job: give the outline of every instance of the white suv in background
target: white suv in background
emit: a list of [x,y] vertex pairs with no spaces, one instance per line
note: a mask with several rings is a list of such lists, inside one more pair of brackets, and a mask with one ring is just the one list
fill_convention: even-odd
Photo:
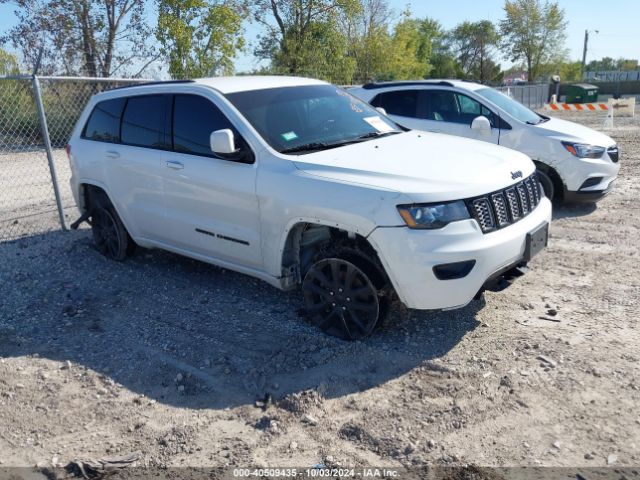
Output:
[[619,170],[619,151],[615,141],[606,135],[578,124],[538,114],[502,93],[487,86],[471,82],[450,80],[426,80],[420,81],[375,83],[348,90],[354,95],[385,111],[392,119],[409,128],[443,133],[481,140],[511,148],[524,153],[533,159],[548,197],[569,202],[595,202],[611,191]]
[[464,306],[485,288],[499,287],[546,245],[552,207],[538,182],[533,163],[521,153],[485,143],[443,135],[404,130],[370,106],[337,87],[317,80],[287,77],[232,77],[151,84],[116,89],[93,96],[82,115],[67,147],[72,171],[71,186],[82,216],[74,225],[89,220],[98,250],[112,259],[123,260],[134,244],[164,249],[260,278],[280,289],[291,289],[301,284],[308,317],[320,328],[341,338],[358,339],[371,333],[394,294],[411,309],[446,309]]

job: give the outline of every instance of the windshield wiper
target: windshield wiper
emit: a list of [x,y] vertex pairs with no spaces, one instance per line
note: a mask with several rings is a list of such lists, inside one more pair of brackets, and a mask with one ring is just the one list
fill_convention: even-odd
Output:
[[304,152],[308,152],[325,149],[334,147],[333,145],[320,142],[313,142],[301,145],[284,149],[279,152],[282,153],[291,153]]
[[390,130],[392,131],[382,132],[377,132],[379,131],[371,132],[360,136],[355,140],[364,140],[372,138],[379,138],[385,136],[394,134],[403,133],[402,131],[398,130]]
[[539,120],[536,122],[528,121],[524,122],[530,125],[535,125],[543,123],[550,120],[549,119],[548,117],[539,116]]
[[378,138],[392,134],[401,133],[403,131],[395,131],[381,132],[371,132],[351,139],[347,139],[332,143],[313,142],[281,150],[280,153],[287,153],[310,152],[334,148],[350,144],[357,143],[374,138]]

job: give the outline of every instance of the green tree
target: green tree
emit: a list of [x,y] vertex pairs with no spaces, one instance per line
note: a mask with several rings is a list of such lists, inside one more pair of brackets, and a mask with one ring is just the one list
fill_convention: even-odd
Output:
[[429,71],[430,66],[429,62],[430,50],[430,45],[426,43],[424,38],[421,34],[421,25],[420,21],[410,17],[410,12],[406,10],[403,14],[403,19],[395,25],[391,41],[390,58],[386,77],[389,79],[420,79],[425,77]]
[[0,47],[0,75],[15,75],[19,73],[19,70],[17,58],[14,54],[8,52]]
[[581,61],[572,61],[567,57],[558,59],[552,63],[541,65],[539,71],[541,76],[549,77],[556,74],[561,77],[562,82],[575,82],[581,80]]
[[128,68],[133,76],[138,75],[155,60],[153,48],[148,41],[150,31],[144,20],[145,0],[0,0],[2,4],[12,4],[16,5],[15,14],[20,22],[0,38],[0,43],[9,42],[22,53],[23,60],[30,68],[34,67],[41,48],[43,53],[40,73],[98,76],[106,77],[126,73]]
[[228,3],[212,4],[205,0],[158,0],[158,20],[156,36],[161,46],[161,52],[168,59],[170,76],[179,79],[230,74],[234,73],[233,58],[244,46],[244,40],[242,36],[242,15],[238,8]]
[[593,60],[587,64],[586,69],[588,71],[604,71],[615,70],[617,65],[615,60],[611,57],[604,57],[599,60]]
[[636,59],[626,59],[620,58],[618,61],[618,69],[622,71],[628,71],[637,70],[638,68],[638,60]]
[[361,0],[361,7],[353,13],[352,17],[345,20],[344,28],[349,44],[349,53],[356,61],[356,69],[354,76],[353,83],[363,83],[373,80],[382,80],[424,78],[432,67],[430,62],[434,41],[431,21],[412,18],[410,11],[405,9],[396,25],[391,26],[393,14],[386,0]]
[[494,80],[500,72],[500,67],[493,58],[499,38],[493,23],[486,20],[475,22],[464,22],[455,27],[451,34],[453,45],[457,55],[458,63],[465,77],[475,79],[483,83]]
[[502,36],[502,50],[514,62],[523,62],[527,67],[529,81],[534,81],[540,74],[541,65],[553,63],[555,59],[565,55],[564,43],[566,38],[565,28],[567,24],[563,11],[557,2],[536,0],[506,0],[504,7],[506,18],[500,21],[500,29]]
[[581,68],[582,64],[581,61],[566,61],[559,65],[558,72],[563,82],[575,82],[581,80]]
[[421,20],[421,34],[425,40],[429,39],[431,49],[430,60],[431,67],[428,76],[431,78],[455,78],[463,75],[452,50],[451,40],[451,36],[442,26],[438,20],[427,17]]
[[638,69],[638,59],[628,59],[620,58],[616,60],[610,57],[603,57],[602,59],[590,61],[586,68],[587,71],[614,71],[612,70],[630,71]]
[[389,33],[389,26],[392,13],[386,0],[362,0],[359,8],[350,9],[350,15],[343,18],[342,29],[348,43],[348,56],[355,60],[355,69],[351,83],[364,83],[377,79],[381,71],[386,70],[391,44],[391,37]]
[[256,56],[271,61],[273,71],[293,75],[310,75],[330,80],[339,83],[351,81],[356,62],[347,55],[348,45],[346,37],[339,24],[340,19],[347,17],[360,7],[359,0],[256,0],[252,7],[255,20],[264,26],[266,32],[260,36]]

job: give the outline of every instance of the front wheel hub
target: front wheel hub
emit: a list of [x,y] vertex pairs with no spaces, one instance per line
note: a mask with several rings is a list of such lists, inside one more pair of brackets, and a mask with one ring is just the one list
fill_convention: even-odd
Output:
[[348,261],[336,258],[327,258],[319,261],[312,265],[303,280],[302,287],[307,313],[311,321],[325,332],[331,335],[348,340],[356,340],[371,334],[378,320],[379,312],[379,302],[377,290],[365,273],[355,265]]

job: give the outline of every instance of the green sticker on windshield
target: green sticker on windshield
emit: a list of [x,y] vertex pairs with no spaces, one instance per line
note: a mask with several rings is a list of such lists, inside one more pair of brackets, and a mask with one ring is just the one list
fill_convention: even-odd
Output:
[[282,138],[286,141],[290,141],[295,139],[298,138],[297,134],[293,131],[289,131],[291,132],[288,132],[281,134]]

